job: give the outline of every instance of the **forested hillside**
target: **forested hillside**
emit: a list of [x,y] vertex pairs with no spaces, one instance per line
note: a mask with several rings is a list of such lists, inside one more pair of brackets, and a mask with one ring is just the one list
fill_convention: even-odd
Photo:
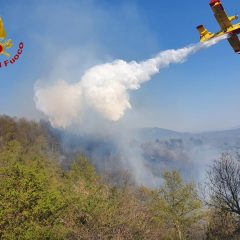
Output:
[[207,196],[207,200],[202,197],[194,182],[184,182],[177,171],[167,171],[163,173],[161,186],[157,189],[149,189],[132,183],[130,173],[119,173],[121,180],[117,185],[106,175],[97,173],[86,157],[80,153],[66,162],[72,163],[67,166],[62,165],[61,145],[48,129],[46,124],[2,116],[0,120],[0,239],[119,239],[163,239],[167,240],[184,239],[239,239],[239,217],[240,213],[239,202],[240,183],[239,178],[239,162],[233,157],[226,154],[212,165],[209,171]]

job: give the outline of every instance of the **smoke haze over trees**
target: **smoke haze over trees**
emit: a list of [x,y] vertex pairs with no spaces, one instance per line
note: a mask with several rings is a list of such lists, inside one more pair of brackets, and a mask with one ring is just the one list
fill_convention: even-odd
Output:
[[[193,181],[184,181],[178,171],[169,169],[162,172],[160,185],[155,188],[149,188],[135,184],[130,172],[125,172],[120,170],[104,172],[96,171],[87,158],[73,148],[73,154],[68,148],[68,154],[63,155],[65,150],[62,144],[46,123],[38,123],[21,119],[15,119],[3,116],[0,119],[0,238],[5,239],[153,239],[206,239],[210,240],[223,239],[239,239],[239,215],[236,209],[239,203],[238,195],[239,189],[238,176],[231,173],[231,179],[226,179],[221,173],[226,174],[238,171],[238,167],[231,168],[232,164],[239,164],[238,159],[231,155],[224,155],[215,162],[210,169],[211,174],[208,198],[210,202],[204,207],[205,201],[201,200],[196,185]],[[227,186],[230,195],[223,195],[215,189],[215,180],[222,176],[225,180],[216,188],[224,190]],[[169,148],[179,148],[183,143],[178,140],[167,141]],[[233,195],[231,195],[231,187],[236,187]],[[233,203],[237,204],[232,208],[227,207]],[[227,198],[230,202],[222,201]]]

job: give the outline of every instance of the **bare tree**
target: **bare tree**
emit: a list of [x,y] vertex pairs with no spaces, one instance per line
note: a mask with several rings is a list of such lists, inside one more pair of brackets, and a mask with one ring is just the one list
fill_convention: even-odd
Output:
[[240,163],[238,158],[230,154],[226,153],[216,160],[210,169],[207,173],[207,187],[209,194],[210,199],[208,203],[209,205],[218,209],[224,211],[228,212],[240,217]]

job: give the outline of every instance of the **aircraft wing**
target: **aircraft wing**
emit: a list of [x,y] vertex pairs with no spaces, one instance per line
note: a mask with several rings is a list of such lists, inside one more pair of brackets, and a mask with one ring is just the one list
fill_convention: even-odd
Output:
[[210,5],[213,11],[214,15],[222,30],[224,31],[231,26],[232,26],[232,24],[221,3],[220,0],[211,0],[210,3]]
[[1,16],[0,19],[0,39],[5,39],[6,38],[6,34],[3,23]]
[[228,40],[230,44],[234,50],[235,52],[240,54],[240,41],[237,35],[236,34],[232,34],[230,38],[228,38]]

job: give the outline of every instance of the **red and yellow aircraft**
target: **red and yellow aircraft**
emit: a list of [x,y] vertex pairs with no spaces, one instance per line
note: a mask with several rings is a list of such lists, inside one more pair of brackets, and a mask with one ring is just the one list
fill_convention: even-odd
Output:
[[209,3],[216,19],[221,28],[221,30],[215,34],[210,32],[202,25],[198,26],[197,28],[200,34],[200,41],[203,42],[207,41],[213,38],[222,36],[226,34],[229,36],[228,40],[230,44],[236,53],[240,54],[240,41],[237,35],[238,34],[240,34],[240,23],[234,24],[232,24],[232,21],[237,20],[238,16],[237,15],[229,17],[226,13],[223,6],[222,5],[220,0],[211,0],[210,3]]

